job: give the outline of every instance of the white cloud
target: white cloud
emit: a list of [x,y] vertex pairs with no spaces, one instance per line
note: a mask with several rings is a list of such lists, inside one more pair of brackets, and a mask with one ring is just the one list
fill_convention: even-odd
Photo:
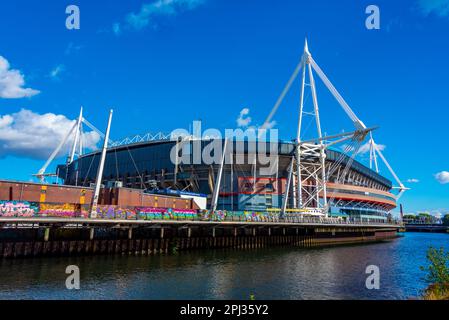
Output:
[[418,8],[421,12],[422,14],[426,16],[432,13],[433,13],[441,17],[449,17],[449,0],[418,0],[417,3]]
[[239,116],[236,121],[238,127],[248,127],[252,120],[248,115],[250,111],[250,109],[248,108],[244,108],[240,111]]
[[442,184],[448,184],[449,182],[449,172],[447,171],[443,171],[434,175],[437,181]]
[[[370,145],[369,141],[367,142],[361,146],[359,150],[359,154],[364,154],[369,152],[370,150]],[[381,144],[376,144],[377,148],[381,151],[384,151],[386,148],[386,146]]]
[[81,45],[76,45],[72,42],[70,42],[67,47],[65,51],[65,54],[68,55],[73,54],[71,53],[76,52],[82,49],[84,47]]
[[[369,141],[359,147],[358,155],[359,154],[365,154],[369,152],[370,150],[370,145]],[[354,151],[354,147],[345,144],[341,146],[341,149],[346,152],[350,152]],[[380,151],[384,151],[386,148],[386,146],[381,144],[376,144],[378,148]]]
[[[143,4],[140,10],[136,13],[129,13],[126,17],[126,24],[127,29],[140,30],[150,25],[155,17],[160,16],[174,16],[182,12],[192,10],[194,9],[206,1],[207,0],[156,0],[154,2]],[[121,32],[121,27],[119,23],[115,23],[113,26],[113,30],[114,34],[119,35]]]
[[52,79],[59,80],[61,73],[65,71],[65,66],[62,64],[60,64],[56,66],[56,67],[52,69],[49,75]]
[[113,26],[113,33],[118,36],[119,35],[121,34],[121,27],[120,23],[114,23]]
[[411,178],[406,181],[409,183],[419,183],[420,180],[415,178]]
[[[0,116],[0,158],[9,155],[39,159],[47,159],[74,124],[76,120],[71,120],[63,115],[57,115],[52,113],[40,114],[28,110],[23,109],[16,113]],[[83,143],[86,149],[92,150],[97,148],[100,137],[96,132],[84,132],[83,139]],[[60,156],[68,151],[73,139],[68,141],[66,146],[62,148]]]
[[41,92],[30,88],[22,88],[25,84],[24,76],[19,70],[11,69],[8,61],[2,56],[0,56],[0,98],[12,99],[16,98],[31,97]]

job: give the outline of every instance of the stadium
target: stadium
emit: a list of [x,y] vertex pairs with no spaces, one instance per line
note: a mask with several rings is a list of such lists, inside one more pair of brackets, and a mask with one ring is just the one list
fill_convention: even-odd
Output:
[[[122,187],[148,190],[153,193],[187,192],[206,196],[210,208],[218,175],[222,169],[222,176],[218,194],[217,210],[243,211],[250,210],[263,211],[280,210],[286,194],[290,194],[286,204],[287,212],[298,212],[296,204],[294,185],[286,192],[290,165],[296,147],[293,142],[266,143],[266,150],[273,151],[276,147],[276,168],[268,175],[259,169],[267,164],[261,163],[255,155],[259,152],[258,148],[251,151],[250,142],[244,140],[242,148],[235,147],[228,155],[232,159],[229,164],[209,164],[202,160],[194,164],[193,154],[194,144],[198,143],[201,147],[201,154],[217,140],[189,140],[178,150],[178,156],[188,163],[172,161],[170,155],[177,147],[177,140],[166,139],[129,143],[125,141],[123,145],[111,147],[107,150],[102,183],[107,187]],[[326,153],[326,170],[333,173],[328,176],[326,187],[329,214],[336,216],[354,216],[367,220],[386,220],[390,210],[396,207],[396,198],[391,191],[392,182],[364,165],[338,151],[329,149]],[[64,180],[64,184],[88,187],[95,183],[101,152],[97,151],[81,156],[69,164],[58,165],[58,177]],[[307,201],[307,194],[312,194],[317,187],[315,179],[309,179],[303,171],[302,176],[303,186],[308,192],[303,192],[302,204]],[[323,202],[323,191],[317,196],[307,207],[317,207],[318,202]],[[349,163],[349,169],[343,177],[343,173]],[[239,165],[238,156],[242,159]]]
[[[251,129],[258,134],[252,137],[225,134],[225,138],[218,136],[206,136],[194,128],[193,132],[162,134],[138,136],[118,142],[108,141],[112,115],[111,110],[105,135],[83,117],[82,110],[76,122],[46,163],[36,175],[43,181],[49,164],[54,159],[71,135],[75,135],[67,162],[57,166],[56,173],[48,174],[62,179],[64,184],[85,187],[95,187],[97,199],[100,187],[138,189],[148,193],[200,199],[200,209],[234,211],[251,211],[295,215],[311,215],[380,222],[387,221],[398,200],[407,189],[399,179],[371,135],[375,128],[366,127],[339,93],[310,54],[306,40],[303,56],[262,126]],[[346,114],[352,125],[350,131],[342,130],[338,134],[323,136],[314,76],[315,72]],[[299,117],[296,138],[291,140],[280,140],[277,131],[273,139],[271,121],[301,72],[299,111]],[[103,150],[83,153],[83,123],[104,137]],[[363,164],[357,157],[363,144],[369,151],[369,167]],[[378,157],[382,160],[395,182],[379,174]],[[303,120],[305,116],[312,116],[312,121],[306,126]],[[307,100],[310,96],[314,105],[307,109]],[[315,124],[312,133],[308,132],[311,123]],[[311,90],[306,97],[306,88]],[[334,118],[332,123],[341,123]],[[265,138],[269,131],[270,139]]]

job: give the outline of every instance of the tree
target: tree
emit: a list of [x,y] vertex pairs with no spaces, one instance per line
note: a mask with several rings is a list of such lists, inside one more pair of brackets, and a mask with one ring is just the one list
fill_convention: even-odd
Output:
[[425,279],[430,285],[426,291],[426,296],[441,297],[447,297],[449,294],[449,252],[445,252],[444,248],[437,249],[432,247],[430,247],[427,252],[427,260],[429,261],[429,265],[426,267],[419,267],[423,271],[428,271]]
[[443,223],[445,226],[449,226],[449,214],[445,214],[447,215],[444,215],[443,219]]
[[428,213],[419,213],[418,216],[419,220],[420,220],[426,223],[431,223],[433,219],[431,215]]

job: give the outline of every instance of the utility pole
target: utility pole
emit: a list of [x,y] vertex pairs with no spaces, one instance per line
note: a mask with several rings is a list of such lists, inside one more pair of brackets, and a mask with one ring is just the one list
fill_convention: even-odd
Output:
[[104,142],[99,165],[97,173],[97,177],[96,179],[94,195],[92,201],[91,209],[90,218],[96,218],[97,214],[97,210],[99,194],[102,180],[104,165],[108,143],[109,137],[113,111],[111,108],[109,115],[108,123],[105,136],[104,138]]

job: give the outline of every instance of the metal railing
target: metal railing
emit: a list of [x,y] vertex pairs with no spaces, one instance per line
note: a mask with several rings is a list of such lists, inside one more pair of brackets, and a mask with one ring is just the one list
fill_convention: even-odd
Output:
[[[201,221],[218,222],[263,223],[286,223],[309,224],[348,225],[401,225],[400,220],[381,220],[352,217],[323,217],[309,216],[302,214],[293,215],[291,214],[281,218],[279,214],[256,212],[258,213],[248,212],[219,211],[214,213],[207,212],[185,213],[173,211],[161,209],[161,212],[151,213],[146,213],[138,210],[134,207],[105,206],[104,210],[97,213],[96,219],[113,220],[157,221]],[[87,205],[78,205],[74,207],[66,206],[58,210],[41,210],[38,205],[30,204],[29,207],[20,208],[15,212],[0,210],[0,222],[2,218],[33,218],[74,219],[84,219],[89,218],[89,209]]]

